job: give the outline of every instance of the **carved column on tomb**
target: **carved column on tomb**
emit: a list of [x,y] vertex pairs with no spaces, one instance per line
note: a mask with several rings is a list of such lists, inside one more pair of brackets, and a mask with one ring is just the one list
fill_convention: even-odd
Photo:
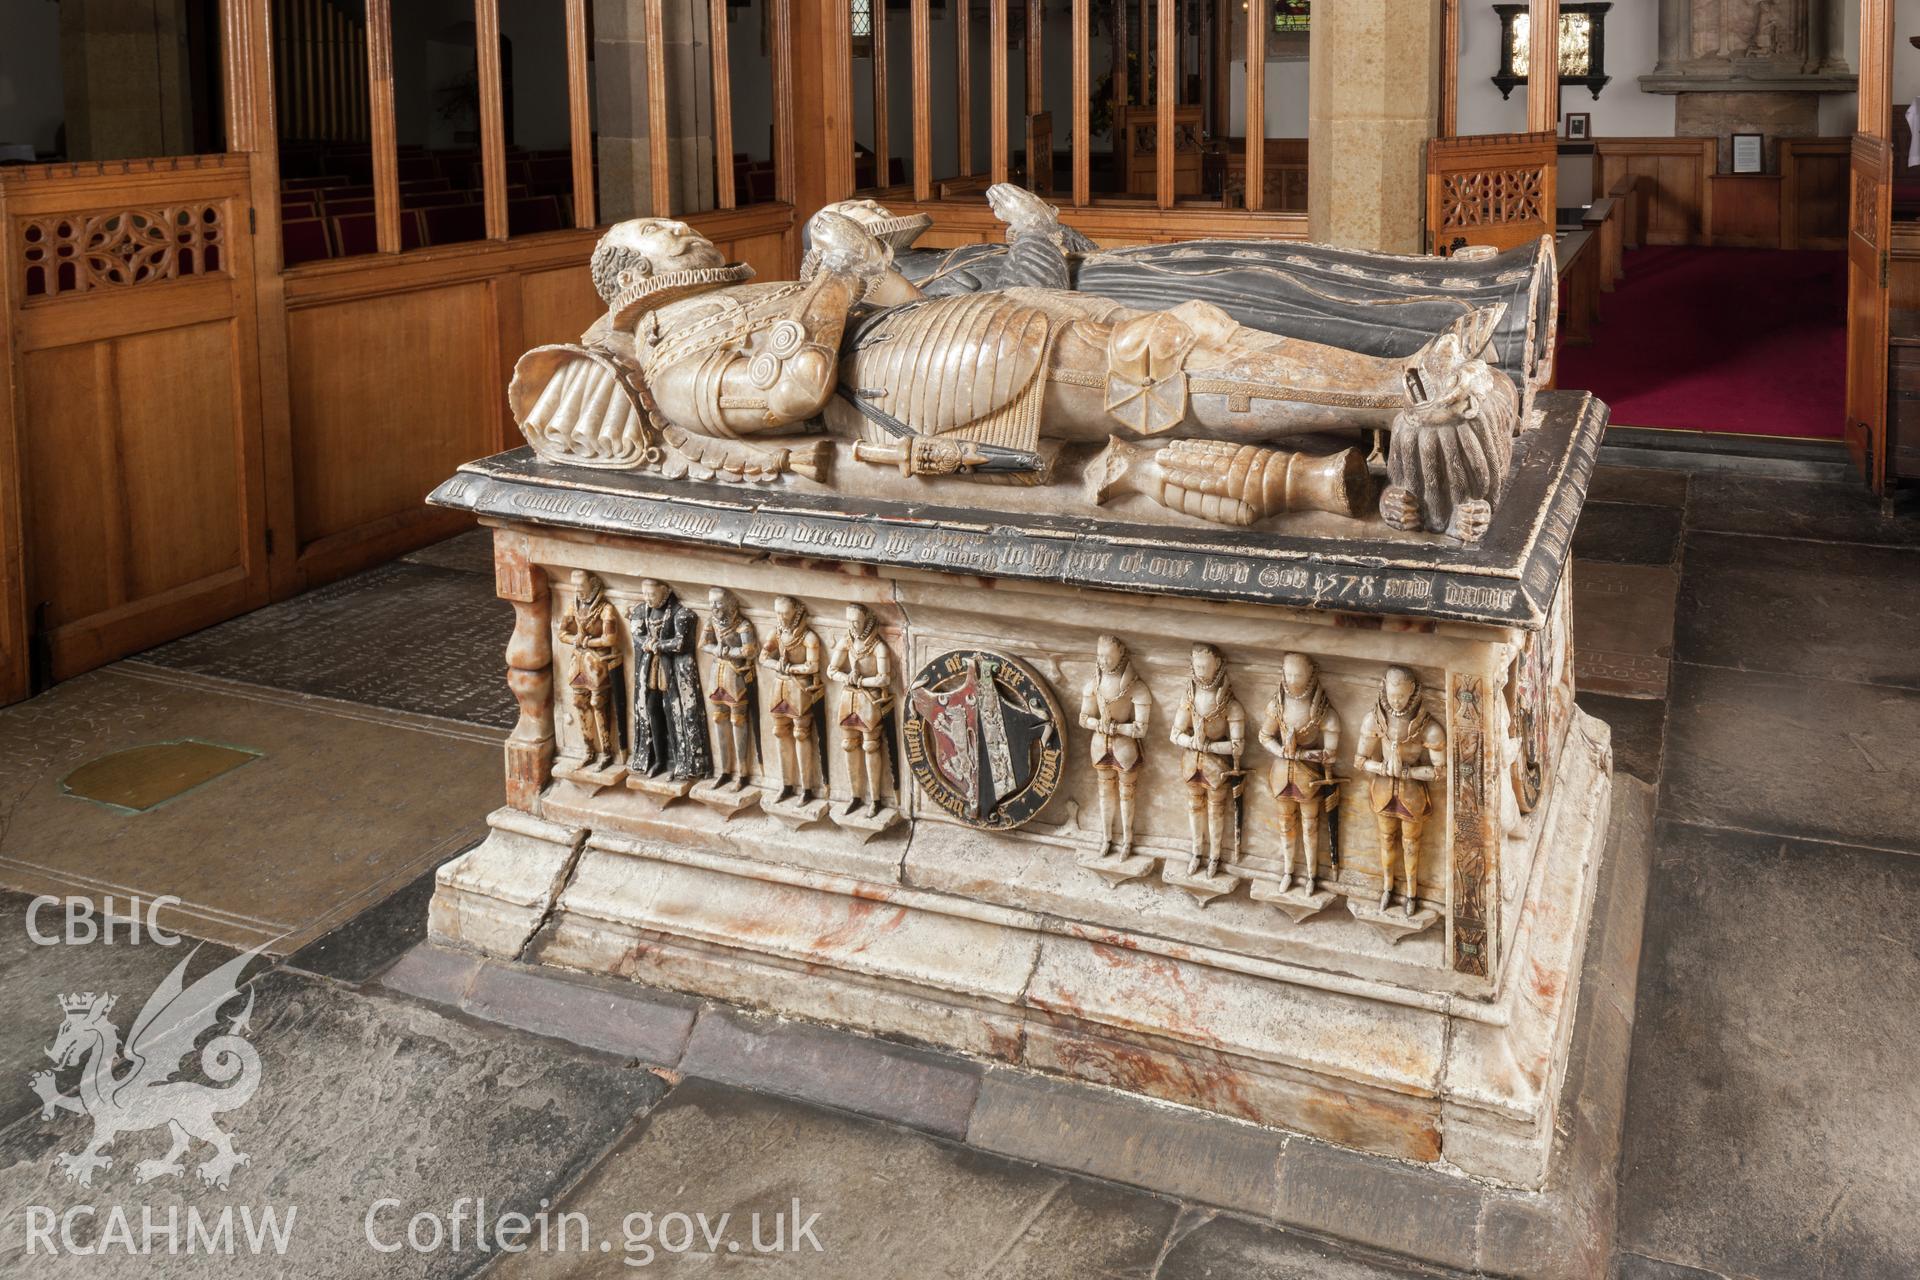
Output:
[[1312,19],[1309,108],[1308,195],[1310,225],[1315,241],[1349,247],[1408,253],[1421,252],[1425,196],[1424,146],[1436,131],[1439,90],[1440,7],[1429,0],[1345,0],[1314,8]]
[[509,806],[530,811],[550,779],[555,753],[555,722],[552,695],[552,610],[550,585],[546,571],[531,562],[529,540],[525,535],[498,529],[495,534],[496,595],[512,603],[516,622],[506,649],[507,682],[518,704],[519,717],[505,744],[506,800]]
[[1500,836],[1493,745],[1488,729],[1486,700],[1487,682],[1480,674],[1456,672],[1450,676],[1448,706],[1451,805],[1449,910],[1447,914],[1447,952],[1453,970],[1485,978],[1494,971],[1493,941],[1498,904],[1497,863]]

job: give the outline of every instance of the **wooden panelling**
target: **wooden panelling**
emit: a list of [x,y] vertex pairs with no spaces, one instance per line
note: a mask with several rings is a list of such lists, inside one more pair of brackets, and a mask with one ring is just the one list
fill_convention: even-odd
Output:
[[519,346],[523,348],[574,341],[604,312],[604,305],[595,292],[586,263],[577,266],[528,272],[519,277],[521,313]]
[[1711,225],[1708,243],[1728,247],[1781,248],[1782,216],[1782,181],[1780,175],[1736,175],[1716,174],[1709,177]]
[[1782,248],[1832,250],[1844,248],[1848,210],[1850,138],[1784,139],[1780,141],[1782,191]]
[[1707,138],[1603,138],[1595,141],[1596,189],[1609,192],[1623,176],[1644,178],[1647,214],[1642,234],[1644,244],[1677,245],[1705,243],[1711,222],[1712,188],[1708,180],[1717,167],[1717,139]]
[[[18,490],[19,544],[7,554],[21,568],[20,608],[45,638],[46,675],[63,678],[265,601],[267,590],[252,239],[247,216],[250,176],[244,156],[14,169],[0,178],[7,279],[8,415],[18,448],[0,461],[16,470],[0,488]],[[86,268],[69,280],[43,275],[37,294],[24,288],[35,235],[68,237]],[[193,246],[194,264],[168,260],[168,243]]]
[[303,556],[313,545],[363,530],[384,528],[393,518],[424,511],[425,494],[465,461],[494,451],[493,399],[502,392],[492,357],[490,290],[473,283],[299,309],[288,317],[295,459],[297,533]]
[[[1206,238],[1232,238],[1306,240],[1307,221],[1304,213],[1259,214],[1236,210],[1184,206],[1161,211],[1145,201],[1115,202],[1063,210],[1062,220],[1104,247]],[[950,248],[971,243],[1002,241],[1005,229],[984,203],[933,200],[924,204],[892,203],[888,207],[896,213],[927,213],[935,221],[916,243],[919,248]]]
[[1920,311],[1920,223],[1904,223],[1896,222],[1891,225],[1890,282],[1890,305],[1893,310]]
[[[464,526],[466,518],[423,507],[424,496],[464,461],[522,443],[505,410],[505,389],[520,352],[541,343],[575,341],[602,311],[585,266],[599,232],[575,231],[310,265],[286,273],[293,483],[299,583],[307,587],[369,566]],[[746,260],[766,279],[789,278],[794,266],[792,209],[784,205],[762,205],[689,217],[732,260]]]

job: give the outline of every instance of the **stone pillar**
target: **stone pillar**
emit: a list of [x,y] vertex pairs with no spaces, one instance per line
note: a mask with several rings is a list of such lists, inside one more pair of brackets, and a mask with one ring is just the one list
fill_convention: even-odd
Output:
[[1346,0],[1314,8],[1310,50],[1309,188],[1310,233],[1315,240],[1344,246],[1403,253],[1421,252],[1425,207],[1424,143],[1434,135],[1437,115],[1441,34],[1440,8],[1429,0]]
[[[650,214],[654,211],[648,147],[654,122],[648,116],[648,54],[645,18],[646,0],[597,0],[594,6],[595,65],[600,173],[600,221],[605,222]],[[666,0],[662,5],[668,136],[668,169],[672,187],[671,208],[677,213],[699,212],[714,207],[713,128],[708,0]]]
[[1659,0],[1657,59],[1653,74],[1665,74],[1677,71],[1690,57],[1690,0]]
[[1844,0],[1809,0],[1816,8],[1811,20],[1824,28],[1824,45],[1819,66],[1814,69],[1823,74],[1847,75],[1852,73],[1846,59],[1844,25],[1847,6]]
[[64,83],[68,155],[85,158],[117,159],[193,153],[192,99],[187,52],[187,27],[184,0],[73,0],[60,6],[61,70]]

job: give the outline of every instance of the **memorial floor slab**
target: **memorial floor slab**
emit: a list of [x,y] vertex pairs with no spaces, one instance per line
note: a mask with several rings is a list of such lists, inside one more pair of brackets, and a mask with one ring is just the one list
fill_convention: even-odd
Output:
[[[1623,1250],[1730,1275],[1761,1277],[1845,1276],[1853,1280],[1910,1275],[1920,1248],[1920,1223],[1910,1211],[1920,1184],[1911,1153],[1920,1142],[1920,1114],[1895,1100],[1912,1096],[1910,1064],[1920,1052],[1920,1024],[1898,1013],[1920,1001],[1920,957],[1903,922],[1920,912],[1920,860],[1899,855],[1668,822],[1660,828],[1643,951],[1621,1178],[1618,1242]],[[1623,1274],[1668,1280],[1667,1271],[1623,1269]]]
[[[130,665],[90,673],[0,715],[0,886],[36,893],[151,901],[165,894],[181,900],[158,917],[166,926],[242,948],[264,944],[272,955],[286,954],[387,897],[478,838],[484,825],[475,820],[500,798],[498,737],[495,732]],[[250,762],[143,813],[110,807],[67,792],[62,781],[89,761],[130,747],[185,740],[236,746],[259,754]]]
[[1920,599],[1920,555],[1910,548],[1696,532],[1688,534],[1674,646],[1676,660],[1690,663],[1920,689],[1920,653],[1913,644],[1915,601]]
[[[1920,787],[1916,787],[1914,744],[1920,741],[1920,691],[1690,665],[1676,664],[1668,731],[1661,814],[1671,820],[1920,853]],[[1820,888],[1806,885],[1810,901]]]
[[[130,661],[402,712],[438,717],[505,730],[515,721],[515,705],[503,679],[505,638],[512,628],[512,607],[495,597],[492,576],[434,563],[398,561],[267,607],[149,651]],[[465,545],[448,559],[471,554]]]

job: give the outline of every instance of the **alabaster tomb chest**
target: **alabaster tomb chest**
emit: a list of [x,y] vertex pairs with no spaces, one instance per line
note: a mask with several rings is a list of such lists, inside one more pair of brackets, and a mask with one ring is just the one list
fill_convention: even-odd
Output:
[[917,500],[875,487],[750,485],[544,461],[525,448],[466,465],[432,496],[494,528],[498,590],[518,615],[506,656],[520,716],[506,747],[506,797],[484,844],[442,870],[432,908],[433,937],[492,955],[622,977],[1080,1079],[1527,1187],[1543,1179],[1608,810],[1611,764],[1606,729],[1575,708],[1570,647],[1570,543],[1606,418],[1604,405],[1583,394],[1542,392],[1478,541],[1319,513],[1277,530],[1137,519],[1032,500],[963,505],[936,484]]

